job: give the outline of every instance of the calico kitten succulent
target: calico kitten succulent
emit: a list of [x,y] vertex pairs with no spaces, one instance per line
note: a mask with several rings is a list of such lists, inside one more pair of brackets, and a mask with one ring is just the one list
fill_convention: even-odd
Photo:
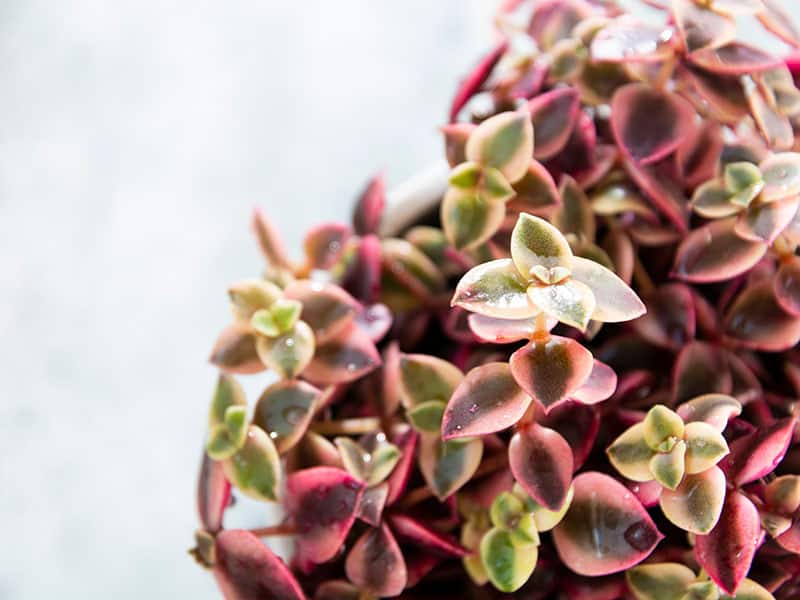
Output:
[[[256,210],[252,227],[265,262],[263,274],[228,288],[233,318],[212,347],[211,362],[218,370],[197,490],[200,522],[192,555],[214,575],[224,596],[232,600],[370,600],[383,597],[492,599],[787,600],[800,597],[800,294],[800,89],[800,59],[769,54],[741,39],[737,23],[753,18],[783,43],[800,49],[800,33],[776,0],[647,0],[652,21],[626,14],[615,0],[504,0],[496,18],[500,41],[459,84],[442,134],[451,173],[430,206],[409,223],[386,209],[384,178],[374,177],[358,199],[351,223],[318,225],[304,239],[302,260],[290,259],[269,219]],[[247,530],[223,527],[235,494],[276,505],[281,521]],[[271,536],[291,536],[295,548],[286,563],[263,541]],[[241,383],[246,379],[264,389],[251,405]]]

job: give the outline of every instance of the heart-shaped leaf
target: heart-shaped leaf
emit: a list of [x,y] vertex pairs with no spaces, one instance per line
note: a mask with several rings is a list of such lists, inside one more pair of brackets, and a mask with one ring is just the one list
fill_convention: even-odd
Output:
[[573,459],[571,447],[564,438],[554,430],[533,423],[526,428],[515,433],[509,445],[509,464],[515,479],[530,497],[549,510],[556,511],[564,504],[571,482],[573,469]]
[[214,575],[225,598],[232,600],[307,600],[300,585],[284,562],[269,549],[265,544],[249,531],[233,529],[224,531],[218,534],[215,541],[216,563],[214,567]]
[[563,323],[584,331],[595,312],[596,300],[591,288],[576,279],[568,279],[558,283],[542,285],[535,283],[528,287],[527,292],[530,302],[547,315]]
[[354,230],[356,234],[361,236],[378,233],[386,201],[385,184],[383,173],[379,173],[370,180],[357,201],[353,211],[352,221]]
[[444,500],[468,482],[479,466],[483,450],[483,444],[480,439],[441,441],[437,435],[426,434],[420,437],[419,467],[428,486],[439,500]]
[[250,374],[259,372],[264,370],[264,365],[260,359],[256,350],[256,336],[246,327],[241,324],[235,323],[228,326],[221,332],[214,345],[209,360],[212,364],[229,373],[242,374]]
[[533,155],[534,145],[534,133],[531,119],[527,112],[518,111],[501,113],[483,121],[470,135],[466,148],[467,159],[485,166],[496,168],[512,183],[520,179],[524,174]]
[[389,487],[387,482],[365,489],[356,511],[356,518],[374,527],[379,527],[383,515],[383,511],[388,497]]
[[342,383],[356,380],[373,370],[381,364],[381,357],[370,337],[358,327],[353,324],[337,338],[317,347],[313,359],[304,371],[303,375],[311,381],[322,385]]
[[719,349],[705,342],[693,341],[684,347],[680,352],[673,367],[672,379],[673,383],[673,399],[675,403],[680,403],[705,394],[729,394],[732,390],[732,379],[724,353]]
[[447,440],[463,437],[487,435],[511,427],[520,420],[529,407],[531,399],[517,384],[507,363],[494,362],[477,367],[469,372],[450,397],[441,426],[442,439]]
[[767,246],[764,242],[742,239],[735,231],[736,218],[728,218],[715,221],[694,230],[686,236],[677,251],[675,260],[674,273],[678,278],[695,283],[707,283],[727,280],[747,271],[764,256]]
[[269,434],[279,453],[284,453],[296,444],[305,433],[314,412],[316,403],[320,397],[320,391],[307,383],[295,380],[276,382],[267,388],[262,394],[255,407],[253,417],[253,423]]
[[422,403],[434,400],[446,403],[462,380],[464,376],[459,369],[449,362],[441,358],[420,354],[402,354],[399,363],[400,376],[399,389],[403,405],[408,409]]
[[488,240],[496,233],[502,224],[506,213],[506,207],[502,199],[492,199],[474,190],[465,190],[451,186],[446,193],[441,205],[440,214],[442,226],[449,242],[457,249],[462,250],[474,248]]
[[421,549],[444,558],[462,558],[469,555],[469,551],[449,536],[433,529],[415,518],[400,514],[392,514],[387,518],[397,537],[408,542]]
[[579,257],[573,257],[572,278],[584,284],[590,288],[596,300],[595,308],[592,314],[592,319],[603,322],[618,322],[632,320],[645,314],[646,308],[634,291],[621,279],[607,268],[594,261]]
[[717,467],[713,467],[703,472],[694,474],[687,474],[676,490],[664,489],[659,498],[659,504],[663,513],[671,522],[684,530],[698,534],[705,534],[712,530],[717,523],[721,513],[725,496],[726,481],[723,472]]
[[511,241],[511,253],[515,266],[524,279],[530,279],[534,267],[543,267],[550,269],[557,267],[563,267],[568,269],[572,267],[572,252],[567,241],[558,229],[543,219],[526,213],[521,213],[512,232]]
[[549,340],[532,342],[514,353],[510,359],[511,373],[519,386],[543,405],[546,411],[565,400],[587,380],[593,369],[593,358],[590,352],[579,343],[571,339],[558,336],[550,336]]
[[356,511],[360,503],[364,488],[363,484],[343,470],[329,467],[316,467],[292,473],[287,479],[286,492],[286,510],[292,519],[298,532],[297,543],[297,553],[305,559],[314,563],[323,563],[334,557],[340,550],[354,521]]
[[573,480],[574,498],[564,518],[553,530],[553,539],[559,556],[569,569],[581,575],[592,576],[604,575],[621,571],[636,565],[649,555],[663,537],[640,502],[621,484],[609,476],[596,472],[584,472]]
[[645,440],[645,424],[641,422],[633,425],[620,435],[606,451],[610,462],[623,476],[634,481],[645,482],[653,479],[653,475],[650,469],[650,462],[655,454]]
[[621,149],[634,161],[644,164],[652,163],[672,153],[689,133],[693,125],[694,110],[686,100],[674,94],[658,90],[648,85],[635,83],[621,87],[615,93],[611,103],[611,126],[616,140]]
[[307,265],[312,269],[327,270],[334,266],[341,257],[345,249],[346,242],[352,232],[347,225],[336,223],[330,223],[317,226],[306,235],[304,243]]
[[785,350],[795,345],[800,339],[800,320],[783,311],[775,298],[772,281],[761,281],[745,289],[731,305],[725,315],[725,331],[727,336],[743,346],[765,351],[775,352]]
[[531,115],[535,137],[534,157],[539,160],[547,160],[563,149],[572,131],[580,105],[578,92],[574,88],[564,87],[546,92],[537,96],[529,102],[528,107]]
[[685,596],[687,588],[695,579],[695,573],[686,566],[678,563],[653,563],[636,566],[626,571],[625,577],[629,587],[638,600],[682,600]]
[[710,72],[725,75],[739,75],[755,73],[776,67],[782,64],[781,59],[770,55],[758,49],[739,42],[732,42],[716,48],[705,48],[689,53],[689,60],[698,67]]
[[758,511],[751,501],[737,491],[732,491],[727,495],[719,521],[710,534],[697,536],[695,544],[695,557],[711,578],[727,593],[734,594],[750,568],[760,536],[760,523]]
[[783,310],[795,317],[800,316],[800,259],[794,257],[782,263],[774,279],[774,294],[777,302]]
[[511,532],[504,529],[494,528],[483,537],[480,544],[480,557],[489,579],[498,590],[508,593],[518,590],[528,580],[535,568],[538,557],[538,551],[535,545],[529,547],[519,548],[514,544]]
[[284,291],[285,297],[300,301],[303,306],[300,318],[312,328],[318,344],[321,345],[336,338],[346,330],[353,321],[358,313],[363,310],[362,305],[343,289],[333,284],[323,284],[306,280],[297,280],[288,285]]
[[206,531],[213,534],[222,528],[224,512],[230,502],[231,486],[224,474],[222,463],[211,460],[204,451],[197,486],[197,508],[201,524]]
[[736,439],[730,445],[730,453],[722,465],[731,481],[740,486],[744,485],[762,477],[773,470],[783,458],[791,442],[796,419],[789,417],[776,421],[768,426],[762,427]]
[[699,5],[692,0],[673,0],[672,5],[673,14],[680,34],[688,51],[692,52],[707,47],[719,47],[735,39],[736,33],[736,23],[734,19]]
[[508,319],[522,319],[534,316],[540,311],[530,303],[527,294],[527,279],[521,275],[511,259],[499,259],[479,265],[467,272],[458,283],[451,302],[455,306],[459,306],[469,311],[492,317]]
[[222,463],[224,472],[228,480],[244,494],[256,500],[271,502],[277,502],[281,493],[282,473],[280,458],[274,444],[267,433],[258,427],[252,425],[248,428],[245,443],[233,456]]
[[405,587],[407,582],[407,574],[405,562],[401,551],[391,532],[385,523],[378,527],[368,529],[356,542],[348,554],[345,565],[345,569],[349,580],[357,585],[360,589],[380,597],[390,597],[399,595]]
[[450,107],[449,120],[454,123],[462,109],[473,95],[480,89],[491,73],[494,67],[507,50],[508,42],[504,39],[499,42],[488,54],[484,56],[470,73],[460,83]]

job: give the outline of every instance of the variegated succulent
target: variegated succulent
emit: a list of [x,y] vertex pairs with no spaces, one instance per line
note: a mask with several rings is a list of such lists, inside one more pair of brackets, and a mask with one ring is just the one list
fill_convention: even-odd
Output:
[[[615,0],[503,0],[495,20],[501,40],[459,84],[442,134],[451,173],[425,211],[402,223],[385,210],[385,180],[376,175],[359,197],[350,224],[324,224],[305,236],[302,260],[291,260],[266,215],[256,210],[252,226],[265,263],[262,276],[232,284],[228,291],[233,317],[212,348],[211,362],[219,371],[210,409],[198,487],[200,524],[192,553],[213,575],[228,600],[370,600],[387,597],[425,598],[616,600],[790,600],[800,597],[800,228],[800,94],[800,55],[775,56],[742,39],[737,24],[753,17],[782,42],[800,50],[800,33],[778,0],[647,0],[649,18],[628,15]],[[277,505],[281,520],[253,529],[224,528],[233,493]],[[263,539],[291,535],[295,550],[283,561]],[[261,386],[252,404],[244,390]]]

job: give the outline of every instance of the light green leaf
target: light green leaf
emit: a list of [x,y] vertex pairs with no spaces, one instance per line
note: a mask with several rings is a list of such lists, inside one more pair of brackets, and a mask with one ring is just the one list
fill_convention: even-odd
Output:
[[521,213],[512,232],[511,241],[511,254],[518,271],[527,279],[531,278],[533,266],[541,266],[551,269],[555,267],[562,267],[571,270],[572,266],[572,252],[566,239],[557,228],[543,219],[526,213]]
[[611,445],[607,450],[607,454],[611,463],[623,476],[634,481],[643,482],[650,481],[654,478],[651,472],[649,463],[655,453],[647,444],[644,437],[644,423],[637,423],[621,434]]
[[259,357],[263,364],[276,372],[282,377],[288,379],[293,378],[305,369],[313,357],[315,349],[315,339],[312,329],[303,321],[298,321],[291,330],[276,337],[259,337],[256,341],[256,349]]
[[655,405],[648,412],[644,420],[644,437],[645,441],[650,448],[657,451],[667,451],[671,449],[671,441],[676,441],[682,438],[684,433],[684,423],[680,416],[675,412],[663,405]]
[[473,268],[465,274],[457,285],[451,304],[473,312],[496,318],[519,319],[532,317],[540,312],[529,300],[527,294],[528,279],[520,275],[511,259],[500,259],[485,263]]
[[716,466],[701,473],[690,475],[685,475],[680,485],[674,490],[664,489],[659,499],[659,504],[664,515],[675,525],[687,531],[697,534],[707,534],[716,524],[720,515],[725,497],[726,485],[725,474]]
[[225,414],[228,408],[232,406],[246,406],[246,400],[244,392],[240,384],[230,375],[221,372],[218,378],[209,413],[209,429],[224,423],[225,418]]
[[687,588],[694,581],[695,576],[691,569],[679,563],[653,563],[636,566],[626,571],[625,576],[629,587],[637,600],[682,600]]
[[231,457],[222,463],[223,468],[226,478],[244,494],[256,500],[272,502],[277,502],[280,498],[282,474],[279,455],[272,441],[264,431],[257,427],[251,425],[248,430],[245,444]]
[[683,440],[679,440],[669,452],[655,454],[651,460],[649,467],[655,479],[663,486],[672,490],[676,489],[683,477],[685,472],[685,462],[686,444]]
[[730,452],[725,439],[720,432],[707,423],[698,421],[686,424],[684,432],[686,443],[686,473],[693,474],[701,472],[714,466],[725,456]]
[[438,400],[431,400],[419,404],[407,411],[407,417],[410,424],[417,430],[421,432],[436,433],[440,431],[443,415],[447,405],[443,402]]
[[400,380],[399,390],[402,403],[408,410],[420,404],[434,400],[445,403],[449,400],[455,389],[463,378],[463,373],[451,363],[441,358],[420,354],[405,354],[400,357]]
[[484,121],[470,134],[465,150],[467,159],[500,170],[512,184],[524,175],[528,165],[533,158],[534,134],[531,116],[525,111],[500,113]]
[[491,582],[498,590],[508,593],[516,591],[529,579],[535,568],[538,557],[538,550],[536,546],[521,548],[516,547],[511,538],[511,532],[496,527],[486,534],[480,544],[480,551],[481,559]]
[[560,283],[552,285],[531,284],[527,290],[530,301],[543,312],[563,323],[577,328],[583,331],[592,317],[596,304],[595,297],[590,288],[583,283],[574,279],[568,279]]
[[502,224],[506,214],[505,198],[493,199],[475,189],[468,190],[452,187],[447,190],[440,208],[440,216],[444,232],[449,242],[457,249],[471,249],[490,239],[498,230]]

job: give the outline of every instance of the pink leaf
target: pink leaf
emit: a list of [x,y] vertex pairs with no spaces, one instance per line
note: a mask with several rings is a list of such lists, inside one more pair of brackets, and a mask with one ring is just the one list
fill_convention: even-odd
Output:
[[313,359],[303,372],[303,376],[313,382],[325,385],[353,381],[371,371],[381,364],[381,358],[374,344],[367,334],[353,324],[347,331],[343,332],[335,339],[317,347]]
[[677,351],[694,338],[696,329],[695,306],[690,288],[684,284],[678,283],[661,285],[646,301],[648,312],[634,322],[634,327],[641,337],[652,344]]
[[581,575],[592,576],[604,575],[624,570],[644,560],[663,537],[644,508],[634,495],[615,479],[597,472],[585,472],[573,480],[574,498],[564,518],[553,531],[553,538],[559,557],[573,571]]
[[344,252],[345,244],[351,233],[350,229],[346,224],[330,223],[315,227],[305,236],[304,247],[308,266],[313,269],[326,270],[334,266]]
[[356,234],[361,236],[377,233],[379,228],[385,205],[385,182],[383,174],[379,173],[371,179],[362,193],[357,202],[353,214],[353,226]]
[[222,528],[224,512],[230,502],[231,486],[225,476],[220,462],[212,461],[204,451],[198,480],[197,491],[197,507],[201,523],[204,529],[210,533],[215,533]]
[[345,275],[341,282],[342,287],[355,297],[367,304],[374,303],[380,294],[381,286],[382,260],[382,254],[380,242],[376,236],[371,234],[362,237]]
[[445,440],[463,437],[485,435],[511,427],[524,415],[532,399],[515,383],[508,364],[497,362],[486,364],[471,370],[455,390],[448,403],[442,423],[442,436]]
[[291,262],[286,253],[283,243],[274,226],[261,209],[256,207],[253,212],[251,226],[261,251],[268,264],[281,268],[290,268]]
[[624,166],[631,178],[652,202],[655,206],[674,226],[678,232],[687,232],[686,222],[688,217],[687,200],[677,182],[671,179],[667,175],[660,173],[654,165],[645,165],[631,161],[625,161]]
[[225,530],[218,535],[215,542],[216,562],[213,571],[219,586],[225,598],[229,600],[305,600],[305,596],[300,586],[284,562],[253,534],[245,530]]
[[680,352],[673,367],[672,377],[673,403],[678,405],[699,395],[713,393],[728,394],[732,392],[732,378],[724,355],[721,350],[705,342],[693,341],[684,347]]
[[546,411],[564,401],[588,379],[593,367],[593,358],[590,352],[575,340],[558,336],[550,336],[549,340],[532,342],[512,354],[510,361],[511,372],[518,385],[531,396],[541,402]]
[[733,42],[718,48],[705,48],[689,53],[689,60],[697,66],[707,71],[724,75],[739,75],[755,73],[779,66],[783,64],[781,59],[772,56],[756,48],[737,42]]
[[470,551],[463,547],[448,535],[437,531],[427,526],[421,522],[411,517],[399,514],[394,514],[387,517],[391,528],[400,539],[437,556],[445,558],[462,558],[470,554]]
[[392,441],[400,450],[401,456],[387,481],[389,488],[388,496],[386,501],[387,505],[391,505],[399,499],[405,491],[414,465],[414,457],[418,439],[418,435],[416,431],[409,427],[405,430],[392,437]]
[[741,486],[756,480],[773,471],[783,458],[791,442],[795,424],[795,418],[788,417],[777,421],[767,427],[763,427],[736,439],[729,444],[730,452],[721,465],[726,472],[729,480],[737,485]]
[[494,67],[506,51],[508,44],[507,40],[502,40],[494,49],[484,56],[471,72],[461,81],[451,104],[449,120],[454,123],[462,109],[473,95],[477,92],[488,78]]
[[727,280],[745,272],[757,263],[766,254],[767,246],[764,242],[744,240],[735,233],[736,217],[732,218],[716,220],[702,227],[695,229],[684,238],[676,253],[674,269],[675,276],[686,281],[697,283],[707,283]]
[[368,530],[358,539],[348,555],[345,566],[348,579],[362,589],[380,597],[388,597],[400,595],[407,583],[407,574],[405,562],[399,547],[388,527],[384,524],[377,528],[372,528]]
[[292,473],[287,479],[286,510],[293,520],[298,533],[297,542],[297,552],[303,558],[314,563],[320,563],[328,561],[338,553],[355,519],[355,514],[361,500],[364,488],[363,484],[343,470],[329,467],[316,467]]
[[388,484],[385,482],[379,485],[365,489],[362,495],[356,511],[356,517],[362,521],[374,527],[379,526],[381,521],[389,489]]
[[533,123],[535,135],[534,158],[541,160],[547,160],[563,149],[569,138],[575,123],[580,105],[577,90],[567,87],[555,89],[540,95],[531,100],[528,105]]
[[751,501],[737,491],[732,491],[727,495],[719,522],[708,535],[700,535],[696,537],[695,548],[695,555],[699,563],[716,583],[727,593],[734,594],[750,568],[760,536],[760,523],[758,511]]
[[704,121],[701,125],[693,129],[692,133],[684,139],[683,143],[679,146],[676,152],[676,160],[686,187],[694,188],[711,179],[715,176],[717,168],[723,147],[722,127],[717,121]]
[[441,128],[444,138],[445,146],[445,152],[448,163],[451,167],[455,167],[460,164],[467,161],[466,154],[466,144],[471,133],[478,127],[474,123],[460,122],[443,125]]
[[796,317],[800,316],[800,258],[794,257],[782,263],[774,280],[774,292],[777,303],[788,313]]
[[679,96],[658,90],[648,85],[635,83],[618,88],[611,102],[611,126],[617,143],[630,159],[642,164],[652,163],[672,153],[693,128],[694,110],[688,102]]
[[577,389],[572,393],[571,398],[585,404],[595,404],[607,399],[614,393],[617,383],[617,375],[609,366],[595,359],[593,363],[592,371],[586,381]]
[[362,305],[343,289],[333,284],[323,284],[306,280],[295,280],[285,288],[284,293],[287,298],[300,301],[303,305],[300,319],[306,322],[313,330],[317,345],[322,345],[329,341],[334,340],[350,327],[356,316],[362,309]]
[[573,401],[569,401],[552,409],[545,415],[537,415],[537,421],[543,426],[555,430],[569,443],[572,450],[574,470],[580,468],[588,457],[593,447],[599,430],[600,420],[597,410],[593,407]]
[[573,459],[571,447],[564,438],[554,430],[533,423],[526,428],[515,433],[509,445],[509,465],[515,479],[532,498],[549,510],[556,511],[563,506],[571,483],[573,468]]
[[795,519],[791,527],[782,533],[776,538],[776,542],[783,548],[795,554],[800,554],[800,519]]
[[729,308],[725,316],[725,334],[742,346],[765,351],[777,352],[789,349],[800,341],[800,319],[783,311],[775,298],[772,281],[764,280],[744,290]]
[[255,345],[255,336],[247,329],[241,325],[235,323],[226,327],[221,333],[214,344],[209,361],[227,373],[244,374],[257,373],[266,369],[258,356]]
[[364,308],[356,317],[356,325],[376,344],[385,337],[392,325],[393,321],[393,316],[390,310],[386,305],[380,303],[376,303]]

